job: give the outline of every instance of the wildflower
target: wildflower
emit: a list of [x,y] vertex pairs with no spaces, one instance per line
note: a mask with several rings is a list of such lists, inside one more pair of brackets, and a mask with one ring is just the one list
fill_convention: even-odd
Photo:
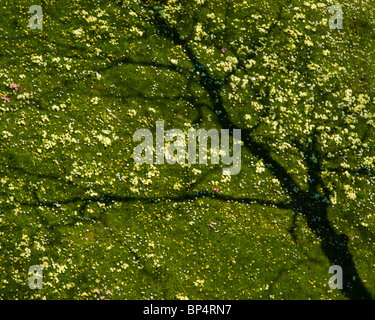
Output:
[[11,133],[7,131],[3,131],[3,137],[6,138],[14,136],[13,135],[12,133],[11,135]]
[[43,61],[43,56],[33,55],[31,58],[31,60],[32,62],[37,64],[40,65],[46,66],[47,63]]
[[10,99],[8,97],[4,96],[0,99],[3,99],[4,103],[10,102]]
[[93,97],[90,101],[92,104],[97,105],[99,102],[99,98],[97,97]]
[[148,246],[154,247],[155,245],[153,241],[149,241]]
[[108,146],[111,145],[111,139],[100,134],[101,135],[97,135],[96,138],[103,143],[106,148]]
[[81,28],[74,30],[73,33],[75,36],[79,38],[83,36],[84,32]]
[[97,289],[95,289],[92,291],[96,294],[99,294],[100,292],[100,290],[96,288]]
[[308,46],[313,46],[313,42],[311,40],[307,39],[303,42]]
[[97,21],[97,18],[92,16],[90,16],[84,19],[89,23],[92,23]]
[[256,173],[260,174],[261,173],[265,171],[265,167],[263,161],[264,160],[259,160],[256,164]]
[[227,48],[223,47],[221,50],[223,54],[227,51]]
[[134,117],[136,114],[137,113],[136,110],[132,109],[128,110],[127,114],[131,116],[132,117]]
[[15,83],[11,83],[10,86],[10,88],[15,90],[17,92],[19,87],[21,86]]
[[193,167],[192,171],[195,175],[200,174],[201,174],[201,170],[194,168]]
[[189,300],[189,298],[188,297],[183,295],[184,294],[178,293],[177,292],[176,298],[180,300]]
[[196,286],[203,286],[204,282],[204,280],[197,279],[197,280],[192,283]]
[[214,188],[215,193],[216,192],[219,192],[219,189],[218,188]]

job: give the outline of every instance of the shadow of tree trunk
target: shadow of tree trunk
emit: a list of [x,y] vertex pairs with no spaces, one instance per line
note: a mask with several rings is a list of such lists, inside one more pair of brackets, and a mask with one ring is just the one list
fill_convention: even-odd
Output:
[[354,262],[353,257],[349,249],[349,238],[344,234],[339,234],[333,227],[327,217],[329,204],[317,199],[311,195],[302,194],[295,197],[295,202],[301,212],[305,218],[309,227],[321,242],[321,247],[323,252],[328,259],[331,265],[339,265],[343,271],[343,294],[350,299],[356,300],[363,299],[370,300],[372,297],[364,285],[359,275]]

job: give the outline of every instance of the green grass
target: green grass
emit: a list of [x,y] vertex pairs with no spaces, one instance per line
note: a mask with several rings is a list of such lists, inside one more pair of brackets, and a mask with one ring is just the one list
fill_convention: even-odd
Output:
[[[0,6],[5,17],[0,23],[0,97],[7,96],[11,101],[0,105],[0,299],[348,299],[348,294],[328,287],[330,261],[322,248],[322,241],[307,223],[308,214],[322,215],[316,208],[298,215],[293,203],[311,192],[318,200],[311,200],[312,209],[328,201],[327,216],[335,233],[346,235],[356,269],[369,293],[374,297],[374,166],[373,162],[374,74],[373,14],[360,8],[372,8],[373,2],[343,5],[345,12],[344,29],[332,31],[324,21],[330,1],[316,7],[301,1],[253,1],[241,4],[219,1],[186,1],[181,7],[169,1],[124,1],[122,6],[113,1],[3,1]],[[219,96],[232,124],[245,130],[253,128],[251,139],[265,149],[260,153],[245,144],[242,150],[242,172],[229,178],[222,175],[222,165],[136,165],[132,158],[134,146],[133,135],[137,129],[146,128],[155,133],[156,121],[163,120],[167,129],[178,128],[187,132],[188,128],[220,129],[224,120],[218,111]],[[43,30],[28,30],[29,7],[34,4],[43,6]],[[28,270],[33,264],[43,267],[43,289],[30,290]],[[300,191],[293,191],[267,161],[267,155],[281,166]],[[179,34],[172,36],[156,23],[160,17]],[[344,99],[346,89],[351,89],[357,102],[351,103]],[[194,63],[183,44],[186,40],[199,63]],[[203,83],[207,73],[216,83],[210,87]],[[229,56],[239,62],[226,71]],[[361,94],[368,95],[368,101],[358,103]],[[9,87],[12,82],[20,85],[18,92]],[[80,28],[85,32],[78,38],[73,32]],[[245,67],[248,59],[256,61],[253,67]],[[198,22],[205,33],[195,34]],[[308,181],[314,176],[319,177],[319,184]],[[220,87],[220,96],[211,88]],[[310,47],[307,37],[315,44]],[[316,130],[307,129],[312,123]],[[295,16],[302,12],[306,18]]]

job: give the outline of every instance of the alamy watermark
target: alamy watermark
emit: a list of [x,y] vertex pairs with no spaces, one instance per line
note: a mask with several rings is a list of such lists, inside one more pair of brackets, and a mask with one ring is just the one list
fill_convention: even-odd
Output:
[[328,8],[330,14],[334,14],[329,20],[329,25],[330,29],[342,29],[343,27],[343,11],[341,7],[342,6],[337,5],[333,5]]
[[[133,159],[137,164],[141,164],[145,163],[150,164],[164,164],[165,159],[168,164],[186,164],[186,158],[188,164],[197,164],[197,138],[199,142],[199,164],[207,164],[207,155],[208,137],[210,137],[211,148],[211,164],[219,164],[220,155],[223,163],[232,166],[223,168],[223,175],[235,175],[239,173],[241,169],[241,148],[242,144],[241,137],[241,129],[233,129],[233,147],[232,156],[230,156],[230,136],[229,129],[221,129],[221,140],[218,130],[214,129],[207,130],[201,129],[197,130],[190,128],[187,133],[187,146],[186,143],[186,135],[181,129],[171,129],[164,132],[164,121],[156,121],[155,163],[154,160],[154,141],[152,132],[147,129],[140,129],[136,130],[133,137],[133,141],[142,141],[139,145],[135,147],[133,154]],[[171,142],[165,146],[165,141]]]
[[334,273],[334,274],[329,280],[329,285],[330,289],[343,289],[343,272],[341,267],[337,265],[334,265],[329,268],[329,273]]
[[42,267],[38,265],[31,265],[28,271],[29,276],[30,274],[31,276],[29,279],[29,288],[32,289],[42,289],[43,287],[43,274]]
[[42,29],[43,27],[43,9],[38,5],[34,5],[29,8],[29,13],[31,14],[35,12],[36,10],[36,12],[29,20],[29,25],[28,23],[29,28],[34,29]]

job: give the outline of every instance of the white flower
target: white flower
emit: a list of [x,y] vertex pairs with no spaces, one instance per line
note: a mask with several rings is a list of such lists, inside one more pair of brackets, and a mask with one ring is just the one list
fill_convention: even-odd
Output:
[[252,59],[248,59],[250,60],[247,60],[247,64],[244,66],[247,68],[249,68],[256,64],[256,61]]
[[90,101],[92,104],[97,105],[99,101],[99,98],[97,97],[93,97]]
[[73,33],[76,37],[80,38],[82,37],[84,33],[83,29],[80,28],[75,30],[74,29]]
[[127,112],[129,116],[133,117],[134,116],[136,115],[136,110],[132,109],[129,109],[131,110],[127,110],[129,111]]
[[133,26],[130,30],[132,32],[136,33],[140,36],[144,35],[143,34],[143,31],[139,30],[137,27]]
[[133,193],[138,193],[139,194],[140,193],[139,189],[138,189],[134,187],[130,187],[130,191],[135,192]]
[[12,134],[11,133],[7,131],[3,131],[3,134],[4,138],[12,137],[14,135]]
[[359,94],[358,98],[358,102],[362,105],[363,105],[367,104],[370,100],[370,98],[365,94]]
[[47,115],[41,115],[41,119],[43,122],[48,121],[49,121],[49,119]]
[[349,199],[354,200],[356,199],[356,195],[355,192],[351,191],[349,192],[346,193],[346,194]]
[[173,187],[175,190],[179,190],[183,187],[180,183],[176,182]]
[[197,280],[193,282],[195,286],[203,286],[204,284],[204,280],[197,279]]
[[193,167],[192,172],[196,175],[201,173],[201,170],[194,168]]
[[177,293],[176,298],[180,300],[189,300],[189,298],[188,297],[181,294],[182,293]]
[[84,19],[89,23],[96,22],[97,20],[97,18],[92,16],[90,16]]
[[99,141],[103,143],[105,147],[106,147],[110,145],[111,145],[111,139],[102,135],[97,135],[96,137]]
[[307,39],[303,42],[308,46],[313,46],[314,45],[312,41],[308,39]]
[[256,173],[260,174],[261,173],[265,171],[265,167],[263,161],[264,160],[261,160],[257,162],[256,165]]
[[40,65],[46,66],[47,64],[47,63],[43,61],[43,57],[41,56],[33,55],[31,58],[31,60],[32,62],[37,64]]

